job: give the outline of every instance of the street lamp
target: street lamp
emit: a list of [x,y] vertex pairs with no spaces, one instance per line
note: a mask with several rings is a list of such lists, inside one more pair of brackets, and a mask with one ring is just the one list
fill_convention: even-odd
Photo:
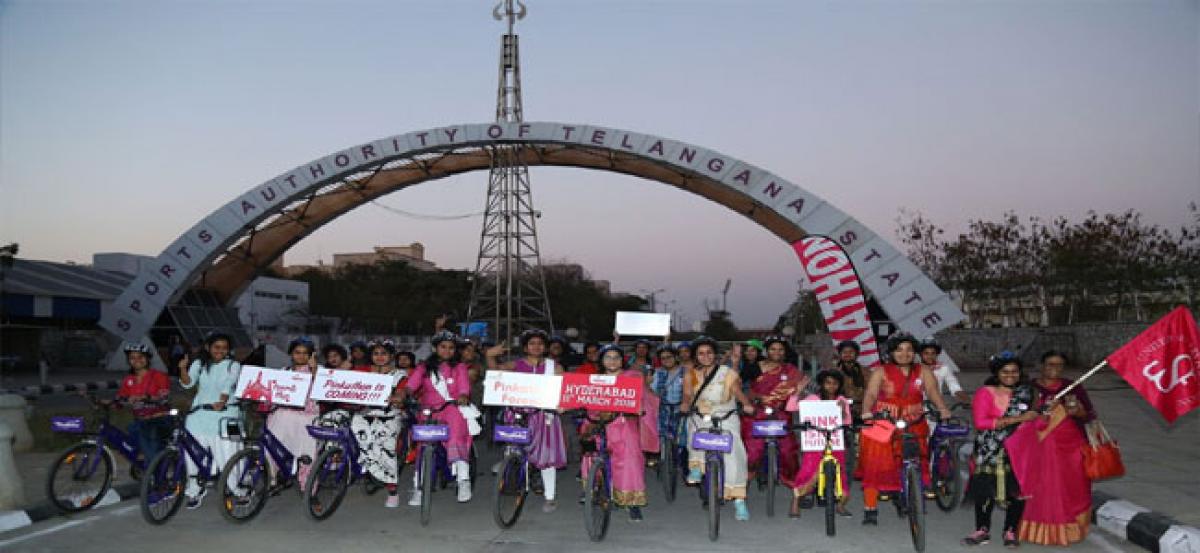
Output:
[[660,289],[653,290],[648,290],[642,289],[638,291],[643,294],[648,295],[650,304],[650,308],[651,312],[657,312],[656,294],[666,292],[666,289]]

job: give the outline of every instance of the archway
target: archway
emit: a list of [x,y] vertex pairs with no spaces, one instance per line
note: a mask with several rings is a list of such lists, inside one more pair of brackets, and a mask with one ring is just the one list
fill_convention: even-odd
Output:
[[215,290],[222,301],[230,302],[251,279],[294,244],[337,217],[373,199],[419,183],[476,170],[488,170],[495,145],[520,143],[524,162],[530,166],[565,166],[623,173],[666,184],[705,197],[747,217],[791,244],[810,234],[828,236],[847,252],[862,282],[901,329],[927,336],[964,318],[951,299],[902,254],[851,216],[810,192],[763,169],[721,153],[672,139],[595,125],[546,122],[453,125],[396,135],[351,147],[307,163],[256,186],[208,215],[166,247],[103,313],[99,325],[129,342],[142,339],[164,308],[196,282]]

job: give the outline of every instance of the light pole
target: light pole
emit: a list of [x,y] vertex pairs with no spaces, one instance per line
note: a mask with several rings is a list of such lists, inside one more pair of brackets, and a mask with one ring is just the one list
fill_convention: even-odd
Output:
[[650,304],[650,308],[651,312],[657,312],[656,294],[666,292],[666,289],[660,289],[653,290],[648,290],[642,289],[638,291],[643,294],[648,295]]

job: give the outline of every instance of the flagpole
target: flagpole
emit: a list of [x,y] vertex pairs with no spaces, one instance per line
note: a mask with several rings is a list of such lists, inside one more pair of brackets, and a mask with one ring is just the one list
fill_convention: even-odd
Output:
[[1103,360],[1078,379],[1055,395],[1053,399],[1056,401],[1060,399],[1084,381],[1106,366],[1108,365],[1107,360]]

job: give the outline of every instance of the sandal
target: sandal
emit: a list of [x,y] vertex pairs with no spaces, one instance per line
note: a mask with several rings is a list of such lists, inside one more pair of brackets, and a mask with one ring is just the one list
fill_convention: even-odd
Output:
[[792,500],[791,505],[789,512],[789,518],[797,519],[801,518],[800,502],[801,498],[800,496],[794,496]]

